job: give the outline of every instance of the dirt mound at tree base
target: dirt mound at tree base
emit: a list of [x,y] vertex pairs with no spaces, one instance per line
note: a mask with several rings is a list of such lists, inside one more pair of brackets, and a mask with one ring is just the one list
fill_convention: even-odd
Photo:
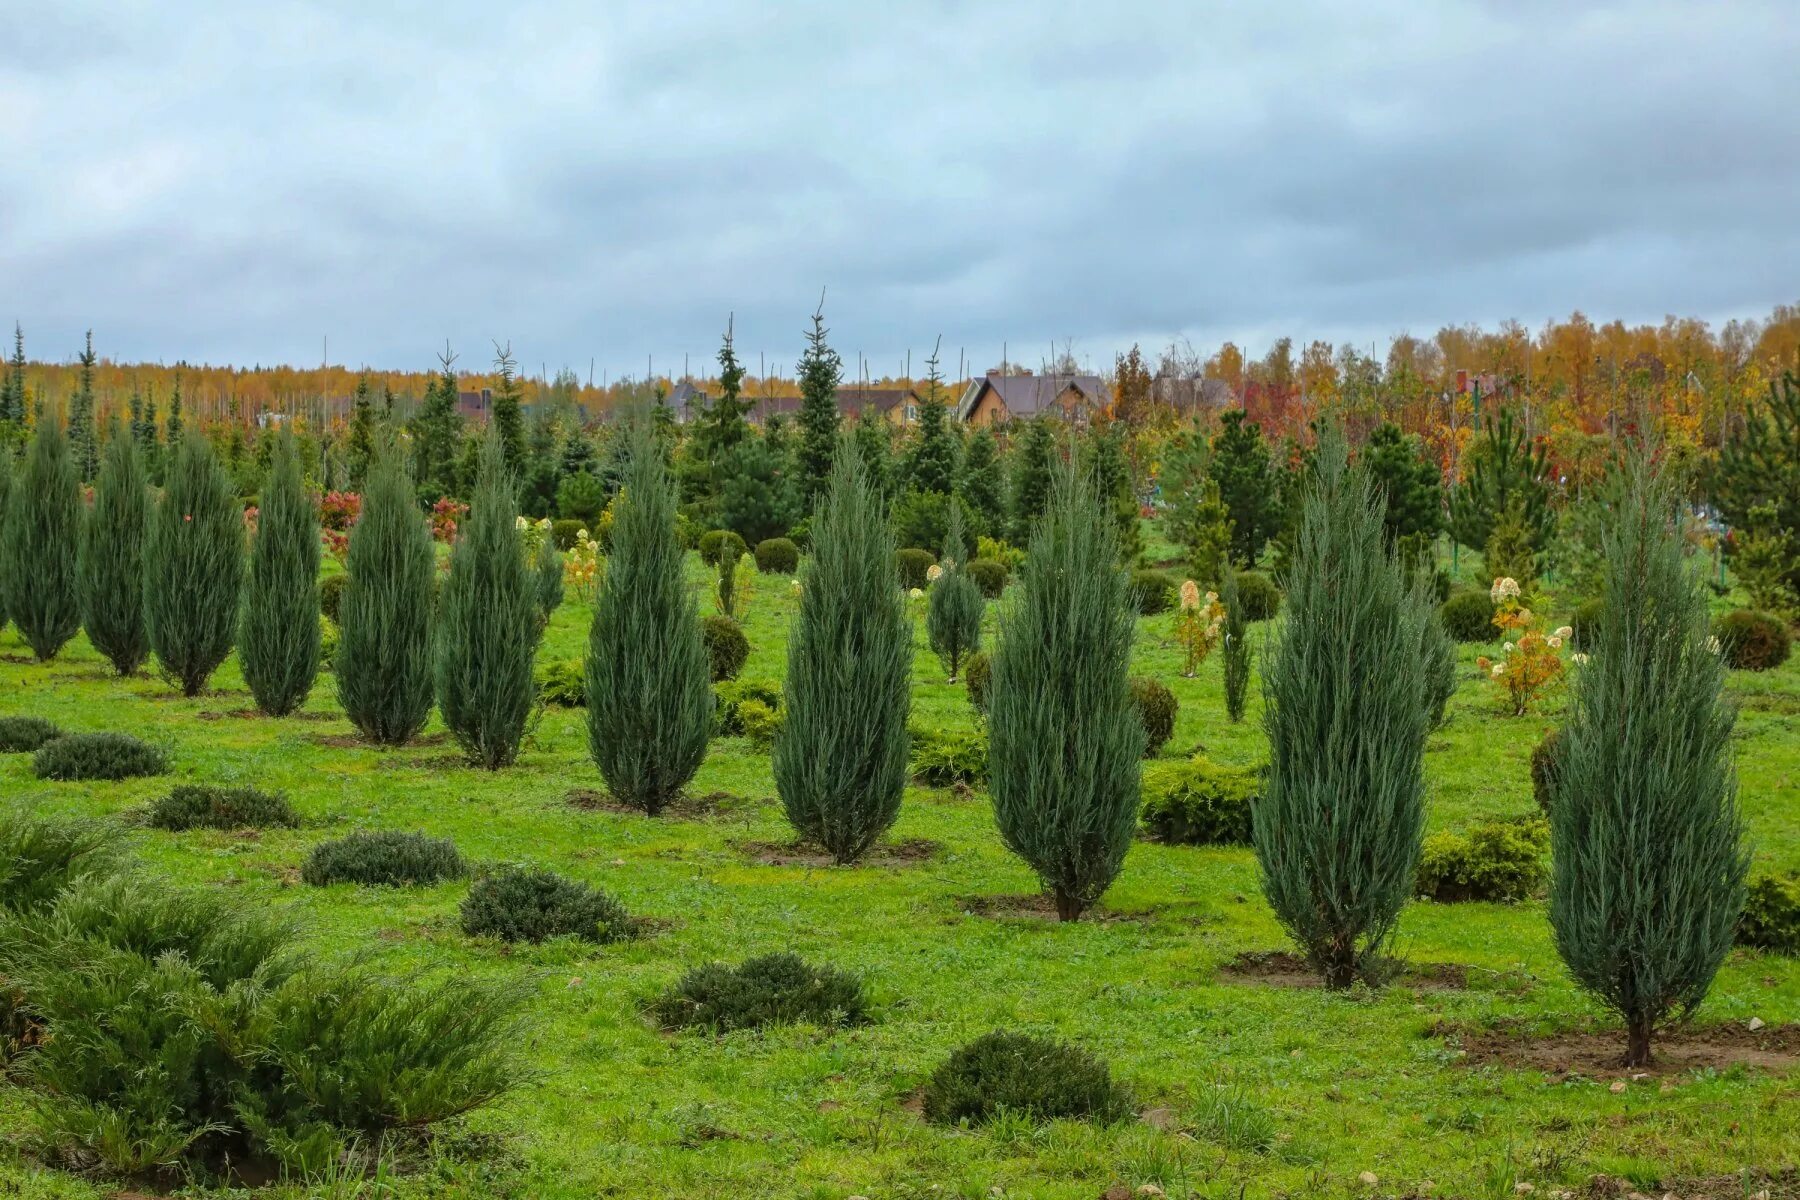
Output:
[[1672,1028],[1653,1039],[1653,1062],[1646,1067],[1628,1068],[1623,1064],[1627,1040],[1624,1029],[1590,1029],[1538,1032],[1521,1023],[1476,1030],[1443,1026],[1433,1032],[1463,1050],[1462,1062],[1471,1066],[1493,1065],[1540,1071],[1559,1078],[1579,1077],[1627,1080],[1675,1076],[1693,1071],[1741,1066],[1779,1072],[1800,1067],[1800,1025],[1763,1026],[1753,1030],[1746,1024]]

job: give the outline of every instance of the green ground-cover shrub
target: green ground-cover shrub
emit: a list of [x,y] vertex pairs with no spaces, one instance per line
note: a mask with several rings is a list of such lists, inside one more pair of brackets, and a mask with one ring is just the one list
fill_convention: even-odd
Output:
[[50,741],[62,736],[62,731],[50,721],[38,717],[17,716],[13,717],[0,717],[0,753],[29,753],[34,752]]
[[717,683],[734,679],[741,670],[750,653],[749,642],[741,626],[731,618],[717,615],[707,615],[701,619],[702,640],[708,657],[711,681]]
[[1514,902],[1529,898],[1543,886],[1547,873],[1544,859],[1549,839],[1548,825],[1539,817],[1524,820],[1483,822],[1465,833],[1441,832],[1425,838],[1418,869],[1417,895],[1443,902],[1479,901]]
[[1737,930],[1737,940],[1739,944],[1791,955],[1800,955],[1800,872],[1783,875],[1767,874],[1754,879],[1748,885],[1745,908]]
[[1239,597],[1247,620],[1254,622],[1272,619],[1280,609],[1282,595],[1272,579],[1264,572],[1247,570],[1235,573]]
[[1135,677],[1130,682],[1131,696],[1145,731],[1144,758],[1155,758],[1173,735],[1179,704],[1170,688],[1158,680],[1146,677]]
[[1123,1119],[1132,1111],[1128,1096],[1113,1080],[1108,1066],[1080,1047],[1052,1039],[1016,1033],[994,1031],[958,1048],[933,1074],[923,1093],[924,1116],[934,1124],[983,1123],[1003,1113],[1038,1121],[1081,1119],[1108,1122]]
[[927,786],[946,787],[959,783],[974,786],[986,785],[988,769],[988,749],[986,737],[978,731],[947,730],[925,727],[911,730],[911,774],[916,781]]
[[791,539],[779,537],[762,540],[755,548],[754,555],[757,568],[763,574],[794,574],[799,562],[799,548]]
[[1155,840],[1173,844],[1248,845],[1252,837],[1252,809],[1262,793],[1263,779],[1259,770],[1220,766],[1200,756],[1183,762],[1150,763],[1144,770],[1141,817],[1145,828]]
[[996,599],[1001,596],[1010,576],[1010,571],[1004,563],[988,558],[974,558],[963,567],[986,599]]
[[101,780],[112,781],[163,774],[168,768],[167,755],[162,749],[129,735],[112,732],[66,734],[42,745],[33,756],[33,772],[38,778],[62,781]]
[[208,785],[180,785],[153,803],[146,814],[146,822],[156,828],[178,832],[201,828],[224,830],[299,827],[300,818],[284,795],[268,793],[254,787],[223,787]]
[[792,953],[773,953],[752,958],[735,967],[717,962],[694,968],[652,1004],[650,1014],[663,1028],[703,1030],[718,1033],[805,1022],[827,1027],[860,1025],[871,1019],[860,978],[829,966],[814,966]]
[[451,840],[412,832],[381,830],[356,832],[315,846],[300,870],[303,881],[316,887],[346,882],[368,886],[396,886],[423,885],[463,876],[468,868]]
[[471,936],[491,936],[507,942],[536,942],[567,935],[598,944],[630,939],[637,927],[618,899],[599,889],[548,870],[508,867],[476,880],[460,909],[462,931]]

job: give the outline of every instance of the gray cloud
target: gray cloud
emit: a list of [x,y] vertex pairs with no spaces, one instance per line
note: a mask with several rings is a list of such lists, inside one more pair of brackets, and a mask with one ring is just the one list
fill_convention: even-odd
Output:
[[475,361],[498,336],[529,366],[597,363],[612,375],[709,361],[728,312],[735,312],[741,348],[791,365],[821,286],[838,347],[883,372],[924,356],[936,334],[983,366],[1007,346],[1028,363],[1066,336],[1098,363],[1129,341],[1238,339],[1257,350],[1276,334],[1365,342],[1443,324],[1587,312],[1648,321],[1672,311],[1721,319],[1794,301],[1800,263],[1800,78],[1800,26],[1785,0],[1714,5],[1489,3],[1237,6],[1134,2],[847,4],[424,4],[277,3],[231,7],[45,2],[9,22],[17,37],[0,55],[0,287],[38,354],[64,356],[91,325],[103,352],[122,358],[311,362],[329,334],[336,362],[423,365],[447,336]]

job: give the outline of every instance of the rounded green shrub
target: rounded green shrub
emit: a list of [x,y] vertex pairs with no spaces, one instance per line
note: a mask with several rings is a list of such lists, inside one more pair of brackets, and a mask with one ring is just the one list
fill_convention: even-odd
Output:
[[163,774],[168,766],[164,750],[126,734],[105,732],[66,735],[45,743],[35,752],[32,769],[38,778],[62,781],[95,780],[115,780]]
[[631,939],[636,934],[636,926],[620,902],[600,889],[547,870],[508,867],[475,881],[460,909],[461,927],[468,936],[491,936],[507,942],[538,942],[565,935],[601,944]]
[[23,753],[34,752],[50,741],[62,736],[60,729],[52,723],[42,718],[23,716],[11,717],[0,717],[0,753]]
[[285,797],[249,787],[231,788],[207,785],[180,785],[151,805],[145,820],[152,827],[178,832],[201,828],[222,830],[255,829],[279,827],[294,828],[300,825],[299,817]]
[[749,701],[757,701],[772,713],[778,712],[783,695],[780,685],[765,681],[754,680],[750,681],[728,681],[715,689],[716,701],[716,732],[722,736],[745,736],[747,732],[740,714],[740,706]]
[[580,659],[563,659],[544,662],[537,667],[537,687],[539,696],[545,704],[560,707],[585,707],[587,703],[585,672],[585,665]]
[[1009,579],[1010,573],[1005,564],[991,558],[976,558],[967,563],[964,569],[988,600],[1000,598]]
[[904,589],[924,588],[928,582],[927,573],[936,562],[935,557],[927,550],[916,548],[905,548],[896,551],[895,560],[900,586]]
[[650,1014],[662,1027],[672,1029],[700,1029],[717,1033],[804,1022],[828,1027],[858,1025],[870,1020],[860,979],[830,966],[813,966],[795,954],[783,952],[753,957],[735,968],[718,962],[694,968],[650,1006]]
[[1273,581],[1266,573],[1258,571],[1242,571],[1236,573],[1236,584],[1245,619],[1254,622],[1272,619],[1280,609],[1281,593]]
[[1530,768],[1534,797],[1541,812],[1548,814],[1559,778],[1564,735],[1561,727],[1549,731],[1531,751]]
[[1493,623],[1495,612],[1494,604],[1487,593],[1474,590],[1464,590],[1452,594],[1440,607],[1440,615],[1445,631],[1456,641],[1464,643],[1488,643],[1496,639],[1497,631]]
[[419,833],[383,830],[361,831],[315,846],[301,868],[301,877],[308,885],[325,886],[337,883],[352,883],[370,886],[403,886],[433,883],[466,874],[466,865],[450,839],[435,838]]
[[1157,763],[1146,767],[1142,781],[1142,821],[1150,836],[1164,843],[1194,845],[1249,845],[1252,837],[1252,809],[1262,794],[1263,778],[1258,770],[1219,766],[1200,756],[1183,762]]
[[1154,758],[1173,735],[1179,704],[1172,691],[1158,680],[1137,676],[1130,681],[1131,696],[1145,731],[1144,758]]
[[735,679],[747,660],[750,648],[747,638],[739,624],[730,618],[718,615],[707,615],[701,621],[702,639],[710,665],[710,679],[715,683]]
[[1540,817],[1523,820],[1480,823],[1466,834],[1443,832],[1425,837],[1419,863],[1416,895],[1442,902],[1484,901],[1514,902],[1526,899],[1543,886],[1546,878],[1544,855],[1549,843],[1549,827]]
[[747,549],[744,539],[732,530],[713,530],[701,535],[697,547],[702,563],[716,568],[724,558],[729,557],[735,560],[743,555]]
[[760,749],[769,750],[783,724],[782,713],[779,706],[770,704],[760,698],[749,698],[740,702],[737,709],[737,722],[742,734]]
[[339,621],[342,597],[348,582],[348,574],[341,572],[324,577],[319,583],[320,612],[335,624]]
[[1108,1122],[1124,1119],[1130,1112],[1129,1098],[1113,1080],[1107,1066],[1080,1047],[1049,1038],[998,1031],[984,1035],[958,1049],[935,1071],[926,1086],[923,1097],[925,1118],[934,1124],[985,1123],[1003,1112],[1033,1120],[1086,1119]]
[[1569,622],[1571,630],[1571,650],[1586,652],[1591,649],[1590,643],[1602,617],[1603,605],[1602,600],[1594,599],[1583,603],[1575,609]]
[[758,543],[754,552],[756,565],[759,571],[765,574],[793,574],[797,568],[799,560],[799,547],[791,540],[785,537],[769,538]]
[[565,551],[572,549],[579,540],[579,536],[587,527],[582,521],[575,519],[559,519],[552,522],[551,539],[558,550]]
[[1774,669],[1788,660],[1792,647],[1792,637],[1785,622],[1779,617],[1769,613],[1738,609],[1718,619],[1714,629],[1725,661],[1734,670],[1762,671]]
[[977,711],[985,716],[988,710],[989,692],[991,677],[991,657],[984,652],[973,655],[964,666],[964,681],[971,703]]
[[1784,876],[1766,875],[1752,880],[1748,886],[1744,911],[1738,927],[1736,939],[1738,944],[1790,955],[1800,955],[1800,874],[1790,873]]
[[987,739],[982,733],[971,731],[941,731],[933,729],[918,729],[911,733],[911,771],[914,779],[925,786],[948,787],[959,783],[971,786],[983,785],[987,782],[988,759]]
[[1151,569],[1140,569],[1132,571],[1130,585],[1132,600],[1139,615],[1156,615],[1167,611],[1172,605],[1173,596],[1178,585],[1172,576],[1164,572]]

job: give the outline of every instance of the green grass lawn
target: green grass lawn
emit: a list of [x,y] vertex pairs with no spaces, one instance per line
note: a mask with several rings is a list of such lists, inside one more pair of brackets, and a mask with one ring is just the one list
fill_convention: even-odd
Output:
[[[1433,1181],[1436,1195],[1507,1197],[1523,1181],[1545,1193],[1607,1172],[1650,1192],[1677,1179],[1800,1162],[1800,1077],[1732,1068],[1627,1083],[1465,1066],[1435,1027],[1522,1019],[1551,1030],[1607,1020],[1564,974],[1540,903],[1410,906],[1401,947],[1413,961],[1469,966],[1467,989],[1326,993],[1219,979],[1217,969],[1241,952],[1282,947],[1249,850],[1136,846],[1097,916],[1072,925],[973,913],[968,898],[1033,892],[1034,876],[1002,848],[984,795],[912,787],[892,837],[939,843],[935,857],[897,867],[760,866],[739,844],[788,839],[766,757],[742,739],[715,740],[691,792],[744,798],[715,820],[650,819],[570,804],[571,790],[600,788],[579,710],[547,710],[517,766],[493,774],[463,766],[435,718],[423,743],[391,751],[355,745],[325,675],[299,720],[257,719],[233,659],[215,677],[216,693],[186,701],[155,677],[112,678],[83,638],[41,667],[11,630],[0,637],[0,714],[42,715],[69,729],[130,731],[171,749],[174,776],[116,784],[42,784],[29,774],[29,756],[0,757],[0,792],[70,813],[124,815],[181,781],[252,784],[286,792],[307,822],[299,831],[130,835],[144,865],[173,879],[232,889],[246,904],[296,905],[323,950],[372,952],[403,976],[446,971],[530,976],[538,990],[528,1034],[532,1079],[424,1149],[398,1150],[398,1181],[266,1190],[269,1195],[799,1197],[1099,1197],[1109,1186],[1155,1183],[1172,1196],[1408,1194]],[[656,925],[652,937],[618,946],[503,947],[465,939],[456,922],[466,882],[406,891],[303,888],[296,869],[310,845],[359,827],[417,829],[451,837],[471,860],[541,864],[602,886]],[[1073,1123],[946,1130],[925,1125],[908,1103],[931,1070],[960,1043],[997,1027],[1057,1034],[1104,1056],[1152,1118],[1099,1128]],[[640,1015],[641,1005],[696,963],[787,948],[864,974],[878,1021],[850,1032],[795,1028],[714,1038],[661,1034]],[[1431,829],[1531,811],[1528,752],[1561,712],[1561,696],[1527,718],[1501,717],[1465,646],[1463,683],[1425,758]],[[1741,795],[1760,866],[1800,867],[1800,659],[1769,675],[1734,674]],[[1168,615],[1140,620],[1134,670],[1169,682],[1182,706],[1168,758],[1203,751],[1223,763],[1254,764],[1265,754],[1256,699],[1244,725],[1225,722],[1219,657],[1183,680]],[[1800,1022],[1800,964],[1740,950],[1723,969],[1699,1022]],[[0,1195],[102,1197],[115,1189],[35,1165],[23,1136],[28,1097],[0,1085]],[[758,577],[746,624],[753,649],[744,678],[779,679],[795,602],[786,578]],[[914,723],[973,727],[972,709],[925,648],[920,615]],[[590,610],[570,601],[554,616],[542,655],[580,657]]]

